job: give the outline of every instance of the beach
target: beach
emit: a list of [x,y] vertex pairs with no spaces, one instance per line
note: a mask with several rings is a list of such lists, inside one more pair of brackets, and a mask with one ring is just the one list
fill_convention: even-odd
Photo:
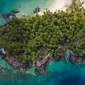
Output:
[[71,3],[71,0],[60,0],[62,1],[58,0],[46,0],[48,1],[42,0],[36,0],[38,1],[32,0],[33,1],[28,0],[22,1],[24,0],[17,0],[19,1],[15,0],[12,2],[11,0],[7,1],[9,0],[5,1],[0,1],[0,5],[2,5],[0,9],[0,16],[1,20],[0,21],[0,25],[6,24],[7,21],[2,17],[2,14],[6,13],[10,13],[12,10],[16,10],[21,11],[15,15],[18,17],[20,17],[24,15],[29,16],[31,16],[35,14],[33,12],[36,7],[39,7],[40,8],[40,12],[37,14],[42,15],[45,10],[46,12],[46,9],[51,11],[52,12],[56,11],[57,10],[64,10],[64,8],[67,8],[65,7]]
[[[68,7],[70,5],[72,0],[60,0],[62,1],[58,0],[54,0],[51,4],[47,9],[47,10],[51,10],[49,11],[54,12],[58,10],[65,10],[67,6]],[[42,11],[37,14],[42,15],[43,15],[43,12],[47,11],[45,10],[40,10]]]
[[[23,15],[30,16],[34,15],[33,11],[34,11],[35,8],[39,7],[40,8],[40,12],[37,14],[42,15],[44,14],[42,13],[48,10],[51,10],[49,11],[53,12],[57,10],[61,10],[65,11],[66,7],[68,7],[72,0],[46,0],[48,1],[42,0],[36,0],[38,1],[32,0],[33,1],[28,0],[22,1],[24,0],[17,0],[19,1],[15,0],[13,2],[10,0],[8,1],[0,1],[0,5],[2,5],[0,9],[0,25],[2,25],[6,24],[7,21],[5,21],[7,20],[2,17],[2,14],[6,13],[10,13],[12,10],[16,10],[21,11],[15,15],[18,17],[22,17]],[[80,0],[84,2],[85,2],[85,0]],[[84,4],[83,7],[85,7]]]
[[[56,10],[65,10],[66,7],[70,5],[72,0],[62,0],[61,2],[60,0],[49,0],[49,3],[45,3],[46,2],[42,3],[42,5],[39,6],[40,7],[40,12],[38,14],[40,15],[43,15],[43,12],[46,12],[47,10],[50,10],[51,12],[55,12]],[[20,13],[17,14],[17,17],[21,17],[22,15],[31,15],[32,14],[33,9],[31,9],[31,10],[29,8],[28,9],[24,9],[24,7],[28,7],[27,4],[23,5],[23,7],[20,8],[20,11],[21,11]],[[27,10],[30,10],[31,11],[31,13],[28,13]],[[36,8],[36,6],[35,7]],[[23,9],[23,10],[22,9]],[[24,10],[24,11],[23,10]]]
[[50,6],[49,10],[53,12],[56,10],[63,10],[64,7],[65,9],[65,7],[70,5],[72,0],[61,0],[63,1],[59,0],[55,0],[55,2],[52,2],[54,3]]

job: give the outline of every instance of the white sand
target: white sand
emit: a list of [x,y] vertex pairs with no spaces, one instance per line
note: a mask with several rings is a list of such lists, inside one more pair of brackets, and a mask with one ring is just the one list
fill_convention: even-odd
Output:
[[[51,6],[47,8],[49,9],[48,10],[52,11],[50,12],[55,12],[57,10],[65,10],[65,8],[69,5],[70,5],[72,0],[54,0]],[[43,13],[45,10],[43,12],[43,10],[37,14],[42,15],[43,15]]]
[[85,2],[84,0],[80,0],[80,2],[84,2],[84,5],[83,3],[82,7],[85,8]]
[[52,13],[53,12],[57,10],[63,10],[65,7],[70,5],[72,0],[54,0],[56,1],[52,3],[52,7],[51,5],[49,9]]

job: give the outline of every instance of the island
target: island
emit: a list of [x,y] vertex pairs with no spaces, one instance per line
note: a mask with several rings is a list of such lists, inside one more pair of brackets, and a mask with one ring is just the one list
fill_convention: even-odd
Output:
[[[83,59],[85,59],[85,10],[82,3],[78,0],[72,0],[72,4],[68,7],[67,6],[66,11],[59,11],[61,10],[56,11],[53,13],[48,10],[41,16],[37,14],[35,16],[29,17],[22,17],[20,18],[16,17],[11,20],[5,25],[1,27],[0,28],[0,48],[4,48],[5,52],[4,56],[3,56],[6,61],[12,66],[17,69],[22,68],[30,68],[33,66],[35,66],[37,71],[41,74],[42,74],[41,71],[42,69],[43,73],[47,74],[45,71],[45,67],[50,58],[57,59],[55,60],[59,60],[64,59],[65,60],[67,59],[63,57],[68,49],[74,53],[71,55],[69,55],[69,61],[72,63],[79,63],[79,64],[83,62]],[[35,9],[38,11],[40,11],[39,7]]]

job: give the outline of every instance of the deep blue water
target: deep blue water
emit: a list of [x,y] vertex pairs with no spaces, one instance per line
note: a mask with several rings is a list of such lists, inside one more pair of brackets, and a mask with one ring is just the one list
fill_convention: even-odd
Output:
[[67,57],[67,61],[63,61],[63,60],[60,61],[50,60],[47,66],[46,65],[46,69],[48,73],[48,75],[44,76],[38,76],[36,75],[34,70],[36,69],[34,68],[29,69],[25,71],[23,72],[25,73],[22,73],[18,71],[17,71],[10,67],[8,63],[1,58],[0,59],[0,65],[4,67],[5,68],[3,72],[0,72],[0,85],[85,85],[85,61],[83,62],[81,63],[83,64],[71,64],[68,60],[69,56],[72,52],[68,50],[65,52],[65,56],[63,57]]
[[72,64],[68,62],[60,61],[59,62],[51,60],[48,65],[46,70],[48,71],[48,75],[46,76],[37,76],[33,74],[31,74],[23,75],[19,73],[15,73],[11,70],[9,70],[6,72],[4,73],[8,73],[4,75],[0,74],[0,79],[4,79],[2,80],[0,80],[0,85],[10,85],[8,84],[13,85],[36,85],[34,84],[39,85],[85,85],[85,63],[83,62],[84,63],[77,65],[79,64]]

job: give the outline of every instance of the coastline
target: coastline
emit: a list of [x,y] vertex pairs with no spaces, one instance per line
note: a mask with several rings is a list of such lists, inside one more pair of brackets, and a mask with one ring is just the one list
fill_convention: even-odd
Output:
[[[52,11],[50,12],[55,12],[57,10],[63,10],[64,8],[65,7],[70,4],[71,4],[71,1],[73,0],[67,0],[69,1],[63,0],[62,1],[62,5],[61,2],[59,0],[55,0],[55,4],[54,1],[51,6],[47,8],[50,8],[48,10]],[[19,67],[21,66],[22,67],[21,63],[19,63],[17,60],[18,64],[21,64],[18,66],[17,67]],[[11,59],[14,60],[14,66],[15,64],[15,60],[17,59]],[[75,62],[77,62],[77,59],[75,59]],[[9,58],[8,61],[10,61]],[[15,69],[16,67],[16,66],[14,67]],[[79,1],[81,0],[77,0]],[[57,4],[58,4],[58,5],[57,6]],[[74,58],[75,58],[75,57],[74,56]],[[13,62],[12,61],[12,63],[13,63]],[[41,63],[41,62],[40,61],[40,63]]]
[[[36,61],[38,63],[33,64],[35,63],[30,64],[32,65],[32,68],[30,69],[26,68],[28,69],[24,70],[20,67],[22,65],[20,64],[18,73],[19,75],[17,76],[21,75],[19,76],[23,75],[24,71],[26,74],[33,74],[31,75],[35,76],[39,78],[40,74],[41,75],[44,77],[48,77],[50,73],[52,76],[55,76],[55,72],[58,77],[59,74],[57,73],[61,73],[62,75],[62,73],[66,75],[70,73],[69,72],[73,69],[73,72],[74,72],[75,68],[74,70],[73,67],[75,66],[76,69],[76,64],[78,69],[79,67],[79,69],[82,68],[84,69],[85,64],[84,61],[85,63],[85,58],[82,56],[76,56],[76,53],[74,56],[74,52],[73,54],[70,50],[68,50],[64,52],[64,49],[63,48],[59,49],[62,51],[59,51],[63,53],[59,53],[63,55],[59,55],[63,58],[58,60],[61,60],[57,62],[57,59],[56,61],[57,57],[56,59],[54,59],[55,61],[56,62],[52,61],[50,65],[49,63],[51,62],[47,61],[50,59],[48,57],[40,58]],[[16,61],[19,65],[19,62],[15,59],[11,59],[14,61],[9,60],[12,62],[10,64],[16,65]],[[45,49],[43,48],[39,50],[39,54],[42,54],[40,52],[44,51],[45,52],[44,55],[47,53],[43,50]],[[52,12],[56,11],[54,9],[56,8],[52,9]],[[62,8],[61,6],[61,10],[63,10],[64,10],[64,6],[63,9]],[[10,74],[12,75],[16,75],[16,73],[14,74]],[[32,78],[30,78],[28,79],[27,80],[31,81],[29,80]],[[30,85],[35,85],[33,84],[27,84]],[[2,69],[4,67],[1,67],[1,71]],[[25,80],[27,79],[25,78],[27,77],[23,78]],[[74,79],[72,77],[69,79]],[[39,79],[34,79],[34,80],[38,80]],[[84,62],[84,67],[83,65]],[[36,69],[36,74],[35,72]],[[41,15],[40,17],[42,17]],[[43,19],[42,21],[44,21]],[[54,56],[56,57],[58,56]],[[67,68],[66,66],[67,64]],[[81,64],[81,68],[80,66]],[[36,68],[37,66],[37,70]],[[40,85],[39,83],[38,85]],[[71,65],[73,66],[70,66]],[[16,68],[15,69],[16,71]]]
[[[61,10],[65,11],[66,10],[66,6],[67,7],[71,4],[72,0],[61,0],[63,1],[57,0],[52,0],[54,1],[50,1],[49,4],[46,4],[45,2],[41,4],[44,4],[42,5],[39,5],[39,2],[37,6],[40,8],[41,9],[39,13],[38,11],[38,13],[40,16],[44,14],[43,13],[47,11],[48,10],[52,12],[55,12],[57,10]],[[24,15],[27,16],[33,16],[36,15],[32,13],[33,9],[32,7],[31,11],[31,15],[30,13],[30,9],[28,9],[24,10],[25,7],[27,7],[27,5],[25,6],[23,6],[23,3],[21,8],[19,7],[20,8],[15,8],[20,11],[20,12],[16,14],[16,17],[20,18],[21,17]],[[1,20],[2,23],[1,24],[5,23],[5,22],[4,18],[3,21],[1,18],[2,22]],[[78,0],[81,2],[85,2],[84,0]],[[84,4],[81,6],[85,8],[85,4]],[[36,6],[32,6],[35,8]],[[45,4],[45,7],[44,5]],[[46,7],[46,5],[47,5],[47,6]],[[28,6],[28,8],[29,8],[29,7]],[[10,8],[10,10],[11,10],[11,9]],[[13,9],[12,8],[12,10],[13,10]]]
[[[64,8],[65,7],[70,4],[71,4],[71,2],[72,0],[65,1],[67,0],[62,0],[62,5],[61,2],[59,0],[55,0],[55,3],[54,1],[50,7],[48,7],[48,10],[52,11],[50,12],[55,12],[57,10],[63,10]],[[77,0],[80,1],[81,3],[81,0]],[[57,6],[57,4],[58,4],[58,5]],[[41,10],[41,12],[42,12],[42,11]],[[20,15],[20,17],[21,17],[21,16]]]
[[[58,10],[62,10],[65,11],[66,7],[67,7],[71,4],[72,0],[62,0],[62,2],[59,0],[54,0],[52,4],[46,9],[50,11],[53,13]],[[46,10],[42,10],[37,14],[42,15],[44,14],[42,13],[47,11]]]
[[[62,2],[59,0],[54,0],[52,4],[45,10],[41,10],[38,14],[41,16],[44,15],[42,14],[48,10],[53,13],[58,10],[61,10],[66,11],[66,9],[72,2],[72,0],[62,0]],[[81,2],[79,3],[85,2],[85,1],[82,0],[78,0],[78,2]],[[85,8],[85,3],[81,6],[84,8]]]
[[[62,0],[62,2],[59,0],[53,0],[53,2],[46,8],[40,7],[41,10],[39,10],[41,11],[37,13],[41,16],[42,15],[44,15],[42,14],[48,10],[52,12],[52,13],[56,11],[57,10],[61,10],[65,11],[66,7],[67,7],[71,4],[72,0]],[[24,15],[29,15],[23,12],[21,12],[15,15],[20,18],[21,17]],[[33,15],[34,15],[34,14],[33,13]]]

